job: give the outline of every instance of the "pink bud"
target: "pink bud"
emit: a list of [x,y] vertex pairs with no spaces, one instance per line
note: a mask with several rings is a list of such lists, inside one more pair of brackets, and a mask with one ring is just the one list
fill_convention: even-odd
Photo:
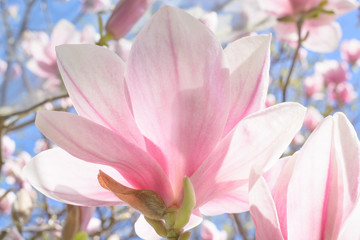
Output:
[[112,35],[115,40],[118,40],[126,35],[137,21],[141,18],[151,4],[153,0],[121,0],[116,6],[105,27],[106,31]]

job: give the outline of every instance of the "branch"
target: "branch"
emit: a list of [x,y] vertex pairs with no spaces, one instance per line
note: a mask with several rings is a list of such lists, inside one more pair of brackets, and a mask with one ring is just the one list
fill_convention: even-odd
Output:
[[235,222],[239,232],[243,239],[244,240],[248,240],[247,235],[246,228],[245,230],[242,224],[241,220],[237,214],[231,214],[234,219]]
[[297,56],[298,58],[298,53],[301,47],[302,43],[307,37],[306,35],[304,39],[302,39],[301,35],[301,31],[304,20],[302,16],[298,21],[297,24],[297,28],[298,40],[296,49],[294,54],[292,60],[291,66],[283,87],[282,96],[282,101],[284,102],[286,101],[286,97],[287,89],[290,83],[291,76],[296,62]]

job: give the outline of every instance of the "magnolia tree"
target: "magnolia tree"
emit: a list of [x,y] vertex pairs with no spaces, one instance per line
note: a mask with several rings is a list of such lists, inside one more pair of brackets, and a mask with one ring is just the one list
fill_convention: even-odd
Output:
[[122,0],[118,1],[104,0],[54,1],[38,0],[10,1],[0,0],[2,44],[0,55],[0,167],[1,171],[0,206],[0,239],[168,239],[175,240],[198,239],[214,240],[237,239],[290,239],[360,239],[360,146],[356,131],[360,115],[357,97],[359,89],[360,39],[356,11],[360,4],[354,0],[224,0],[220,1]]

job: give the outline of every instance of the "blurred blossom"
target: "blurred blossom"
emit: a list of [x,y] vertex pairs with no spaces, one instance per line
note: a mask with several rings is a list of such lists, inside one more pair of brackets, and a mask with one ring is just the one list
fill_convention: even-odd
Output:
[[60,99],[60,105],[63,109],[67,109],[73,106],[73,104],[71,98],[67,97],[68,98],[64,98]]
[[88,25],[84,28],[83,32],[79,32],[76,30],[74,25],[66,20],[62,19],[55,26],[51,34],[50,38],[43,34],[46,33],[34,33],[28,34],[28,38],[23,44],[24,48],[32,58],[27,63],[27,68],[40,77],[47,79],[42,88],[52,91],[58,90],[60,83],[59,74],[56,59],[55,47],[62,44],[71,43],[95,43],[96,36],[94,28]]
[[7,68],[7,62],[3,61],[5,60],[0,59],[0,75],[5,73]]
[[82,30],[80,33],[80,43],[87,43],[92,44],[98,41],[100,37],[100,36],[96,31],[93,25],[87,24]]
[[36,153],[36,154],[46,150],[50,148],[48,141],[42,138],[43,139],[39,139],[35,142],[34,153]]
[[307,62],[308,51],[304,48],[300,48],[298,52],[298,58],[301,64],[304,69],[308,68],[308,60]]
[[276,104],[276,97],[272,94],[268,94],[265,101],[265,105],[266,109],[268,107],[270,107]]
[[110,235],[107,239],[108,240],[121,240],[120,236],[116,234],[114,234]]
[[132,42],[124,38],[121,39],[117,41],[110,41],[109,44],[109,49],[110,49],[120,56],[126,63],[127,60],[131,49],[132,43]]
[[111,0],[81,0],[82,4],[82,8],[84,12],[91,13],[102,11],[109,10],[111,6],[112,5]]
[[19,184],[21,188],[31,189],[31,187],[23,174],[22,170],[26,163],[30,162],[31,156],[26,152],[23,151],[15,157],[9,159],[4,163],[2,171],[3,171],[6,177],[6,182],[10,184],[15,184],[15,183]]
[[324,118],[320,112],[315,108],[313,106],[309,106],[307,109],[307,110],[304,121],[304,126],[310,130],[311,131],[313,131],[322,120]]
[[314,73],[316,74],[309,76],[305,78],[304,82],[305,94],[307,98],[321,99],[323,98],[323,94],[322,91],[324,87],[324,81],[322,75],[318,73]]
[[17,4],[8,6],[8,10],[7,8],[9,14],[13,19],[17,19],[18,18],[19,6],[20,5],[15,5]]
[[[317,17],[309,18],[305,18],[305,21],[302,26],[301,38],[304,38],[307,33],[309,33],[307,39],[303,42],[303,46],[310,50],[317,52],[327,52],[334,51],[337,47],[341,38],[341,28],[339,24],[334,21],[336,18],[351,11],[356,9],[359,5],[355,0],[328,0],[323,7],[326,10],[335,12],[333,14],[329,14],[321,12],[318,13]],[[295,21],[303,16],[308,12],[312,11],[320,5],[324,1],[320,0],[308,0],[304,1],[292,0],[276,0],[275,2],[272,0],[258,0],[262,8],[278,18],[282,18],[286,17],[295,19]],[[292,21],[283,22],[278,22],[275,28],[276,33],[279,40],[289,42],[293,47],[298,41],[296,22]]]
[[6,190],[1,188],[0,189],[0,198],[3,198],[0,201],[0,210],[1,214],[6,215],[10,213],[12,205],[16,198],[15,194],[12,191],[8,192],[6,196],[4,198],[3,196],[6,192]]
[[22,74],[22,70],[21,66],[17,63],[16,63],[12,65],[12,70],[11,74],[12,78],[16,78],[20,76]]
[[223,230],[219,231],[216,226],[215,224],[208,220],[204,220],[202,223],[201,234],[201,239],[204,240],[226,240],[227,238],[227,232]]
[[145,13],[151,4],[152,4],[153,0],[120,0],[116,6],[106,24],[105,28],[108,33],[112,35],[115,40],[118,40],[126,35],[136,23]]
[[360,41],[357,39],[353,39],[349,40],[346,40],[342,42],[341,47],[341,54],[344,60],[348,62],[349,64],[354,65],[360,65]]
[[9,157],[13,154],[14,154],[16,146],[15,141],[10,138],[9,136],[5,135],[2,138],[2,152],[3,156],[5,159]]
[[330,100],[338,101],[341,105],[342,104],[350,103],[357,98],[357,94],[352,84],[348,82],[343,82],[339,84],[330,84],[328,87],[328,96]]
[[34,203],[36,198],[36,192],[32,190],[28,190],[23,188],[16,193],[16,199],[13,203],[12,208],[12,216],[13,220],[20,223],[21,224],[25,224],[30,218],[32,211],[34,207]]
[[85,230],[87,232],[90,234],[97,232],[102,230],[101,220],[99,218],[93,217],[92,217],[89,222]]
[[322,77],[324,81],[324,83],[328,84],[332,83],[337,84],[344,82],[346,82],[351,76],[347,63],[343,62],[340,62],[336,60],[326,60],[321,62],[317,62],[315,65],[315,71],[317,74],[321,74]]
[[218,16],[216,12],[208,12],[204,11],[201,7],[197,6],[196,7],[189,9],[187,12],[196,18],[206,26],[213,32],[216,33],[216,31],[218,24]]
[[[301,132],[299,131],[295,136],[292,141],[292,143],[296,145],[297,146],[299,146],[303,144],[305,140],[305,138]],[[288,150],[290,150],[289,148]]]

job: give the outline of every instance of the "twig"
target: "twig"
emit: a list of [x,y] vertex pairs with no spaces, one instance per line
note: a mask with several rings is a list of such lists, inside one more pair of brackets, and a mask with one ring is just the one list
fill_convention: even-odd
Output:
[[5,119],[9,118],[14,116],[27,114],[31,112],[37,108],[45,104],[46,103],[54,101],[60,99],[69,97],[68,93],[57,96],[48,98],[26,109],[12,113],[1,116],[0,117],[4,118]]
[[292,59],[291,68],[290,66],[289,72],[285,81],[285,83],[283,87],[282,96],[282,101],[284,102],[286,101],[286,97],[287,89],[290,83],[291,76],[297,59],[299,50],[301,47],[303,40],[306,39],[306,35],[304,39],[302,39],[301,33],[302,27],[304,20],[302,16],[298,21],[297,24],[297,26],[298,40],[296,49]]
[[248,240],[247,236],[247,232],[244,228],[241,222],[241,220],[237,214],[231,214],[234,219],[235,222],[238,230],[243,239],[244,240]]

